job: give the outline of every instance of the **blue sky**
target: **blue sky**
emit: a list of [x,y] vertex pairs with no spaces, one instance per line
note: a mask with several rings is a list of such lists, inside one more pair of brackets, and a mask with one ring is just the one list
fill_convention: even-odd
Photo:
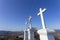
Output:
[[46,26],[47,28],[56,29],[60,29],[60,0],[0,0],[0,30],[14,31],[17,31],[24,30],[25,26],[25,22],[26,22],[29,16],[32,16],[32,23],[33,27],[38,28],[42,28],[41,24],[41,20],[39,16],[36,15],[39,13],[39,8],[45,8],[48,10],[44,13],[45,23],[46,21]]

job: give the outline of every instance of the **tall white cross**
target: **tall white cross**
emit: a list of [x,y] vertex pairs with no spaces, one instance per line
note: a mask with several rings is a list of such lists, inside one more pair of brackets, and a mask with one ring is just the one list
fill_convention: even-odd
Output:
[[40,9],[40,13],[39,11],[38,16],[41,16],[41,18],[43,29],[47,28],[46,27],[44,20],[43,14],[46,10],[46,8],[42,9],[41,7]]

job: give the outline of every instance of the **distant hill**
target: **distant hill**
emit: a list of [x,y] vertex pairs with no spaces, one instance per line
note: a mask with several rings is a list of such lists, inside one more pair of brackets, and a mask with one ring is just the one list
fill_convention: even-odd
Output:
[[23,31],[13,31],[15,32],[11,31],[0,31],[0,36],[4,36],[11,35],[19,35],[23,34]]

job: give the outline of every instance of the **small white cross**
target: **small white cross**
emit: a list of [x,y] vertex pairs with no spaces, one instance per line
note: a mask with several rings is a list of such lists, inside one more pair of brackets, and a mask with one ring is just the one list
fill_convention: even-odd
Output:
[[46,10],[46,8],[42,9],[41,7],[40,9],[40,13],[39,11],[38,16],[41,16],[41,18],[43,29],[47,28],[46,27],[44,20],[43,14]]

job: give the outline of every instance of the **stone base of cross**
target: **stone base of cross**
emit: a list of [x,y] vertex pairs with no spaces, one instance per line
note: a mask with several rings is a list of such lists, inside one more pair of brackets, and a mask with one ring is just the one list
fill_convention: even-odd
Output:
[[42,40],[55,40],[54,36],[55,30],[49,29],[41,29],[36,32],[39,34],[39,39]]

